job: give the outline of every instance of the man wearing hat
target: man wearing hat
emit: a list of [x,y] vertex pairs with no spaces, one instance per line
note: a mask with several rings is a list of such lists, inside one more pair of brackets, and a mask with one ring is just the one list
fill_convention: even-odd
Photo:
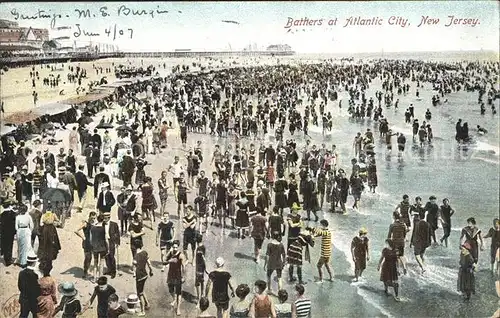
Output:
[[87,169],[87,173],[89,177],[89,178],[93,178],[93,171],[94,169],[92,156],[94,150],[92,144],[88,144],[86,148],[84,149],[83,153],[85,157]]
[[109,187],[109,184],[110,183],[106,182],[101,184],[101,192],[100,192],[97,200],[97,204],[96,209],[101,212],[99,213],[111,212],[111,208],[115,205],[116,201],[114,196]]
[[35,200],[33,203],[33,207],[29,214],[31,217],[33,221],[34,227],[32,231],[31,240],[31,244],[34,249],[36,237],[37,238],[41,233],[40,232],[40,222],[42,214],[42,204],[40,200]]
[[111,184],[110,181],[110,177],[109,175],[105,173],[105,169],[102,165],[99,169],[99,173],[95,175],[94,182],[94,198],[97,198],[97,196],[99,192],[99,186],[103,183],[107,183]]
[[101,137],[99,134],[97,129],[94,129],[94,133],[91,138],[91,142],[95,145],[96,148],[101,149],[102,142],[102,138]]
[[1,239],[0,244],[0,255],[3,255],[4,263],[6,267],[10,266],[13,262],[12,255],[13,245],[15,233],[15,226],[16,214],[14,210],[11,202],[5,201],[2,203],[3,211],[0,215],[0,235]]
[[2,175],[3,182],[1,192],[1,196],[4,200],[8,200],[11,201],[15,198],[16,190],[15,185],[15,181],[12,177],[12,169],[11,167],[7,167],[5,168],[6,172]]
[[125,186],[131,185],[132,181],[132,176],[133,176],[136,165],[134,158],[132,156],[131,150],[127,150],[127,153],[123,156],[120,169],[121,169],[121,174],[123,178],[123,186],[127,187]]
[[55,162],[55,158],[53,154],[49,152],[50,151],[46,148],[44,151],[44,165],[45,167],[50,166],[53,168],[57,167],[56,166]]
[[107,318],[108,305],[109,301],[109,297],[116,292],[115,288],[108,284],[108,280],[106,276],[102,276],[97,279],[97,286],[95,286],[94,291],[89,301],[85,306],[85,310],[86,309],[91,306],[97,296],[98,301],[97,310],[97,318]]
[[64,282],[58,286],[58,292],[63,296],[60,303],[56,308],[56,315],[59,311],[63,311],[63,317],[75,317],[82,313],[82,307],[80,301],[75,297],[78,293],[73,283],[69,282]]
[[139,302],[139,297],[135,294],[131,294],[127,296],[125,303],[126,306],[121,305],[119,301],[119,297],[116,294],[110,295],[109,299],[108,318],[127,317],[144,316],[137,313],[136,307]]
[[33,194],[33,176],[32,174],[28,172],[28,167],[29,166],[25,165],[22,168],[21,172],[22,188],[22,192],[23,200],[27,200],[31,205]]
[[106,275],[110,275],[112,279],[116,277],[117,266],[115,257],[116,249],[120,244],[120,231],[117,223],[110,220],[110,212],[103,212],[104,220],[104,228],[105,226],[106,239],[108,243],[108,253],[105,257],[106,264],[107,270],[104,274]]
[[27,257],[27,265],[24,269],[19,272],[18,281],[19,294],[20,314],[19,318],[27,318],[31,312],[32,317],[37,317],[38,307],[38,303],[37,298],[41,295],[41,291],[40,286],[38,280],[38,276],[35,272],[35,266],[37,261],[37,257],[34,253],[30,253]]
[[85,201],[88,187],[94,185],[92,182],[88,181],[87,177],[83,171],[84,167],[84,165],[79,165],[78,170],[75,174],[76,188],[79,200],[79,210],[81,210],[84,206]]
[[68,186],[71,197],[72,202],[74,202],[74,192],[77,186],[75,177],[74,176],[71,172],[67,170],[65,166],[61,166],[60,168],[59,166],[59,179],[60,183],[62,183]]
[[206,289],[205,296],[206,298],[212,291],[212,302],[216,305],[217,309],[218,317],[223,317],[229,306],[228,286],[231,291],[231,297],[234,297],[234,289],[231,283],[231,274],[227,271],[224,268],[225,261],[222,257],[218,257],[215,262],[216,269],[209,274],[209,278]]
[[19,146],[16,153],[16,166],[18,171],[20,171],[23,166],[27,164],[27,159],[31,152],[31,149],[27,148],[25,145],[25,141],[21,140],[19,144]]

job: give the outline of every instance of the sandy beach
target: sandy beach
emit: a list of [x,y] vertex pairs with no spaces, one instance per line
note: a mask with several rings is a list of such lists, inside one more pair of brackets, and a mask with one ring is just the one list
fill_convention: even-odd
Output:
[[[117,80],[114,73],[114,66],[123,65],[127,66],[146,67],[152,64],[163,78],[171,73],[172,67],[179,65],[188,65],[191,71],[199,71],[200,67],[193,67],[193,63],[200,64],[208,68],[216,69],[226,67],[260,65],[271,65],[277,63],[277,59],[269,57],[256,58],[232,57],[215,58],[211,60],[204,57],[198,58],[187,58],[161,59],[155,58],[133,59],[104,59],[86,62],[72,62],[64,64],[35,65],[35,71],[39,72],[39,80],[36,80],[36,88],[33,89],[30,74],[32,67],[12,68],[7,71],[1,71],[0,99],[4,104],[5,115],[28,110],[44,104],[62,101],[77,96],[78,83],[71,83],[67,82],[68,66],[79,67],[87,71],[87,78],[82,80],[82,87],[88,89],[88,83],[100,80],[104,75],[109,84]],[[56,77],[60,75],[62,80],[58,87],[44,86],[42,81],[44,77],[49,77],[49,73]],[[281,58],[279,63],[296,63],[298,59],[286,58]],[[109,73],[104,72],[97,74],[95,68],[109,68],[113,71]],[[38,93],[38,101],[35,107],[32,94],[34,90]],[[54,72],[46,66],[55,68]],[[64,95],[59,94],[64,89]],[[305,59],[310,62],[314,60]]]

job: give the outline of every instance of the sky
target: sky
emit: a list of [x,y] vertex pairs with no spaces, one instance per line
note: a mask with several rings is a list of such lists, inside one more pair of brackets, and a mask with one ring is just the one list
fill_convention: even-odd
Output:
[[[424,51],[499,50],[499,5],[497,1],[436,1],[340,2],[309,2],[302,2],[155,2],[87,2],[51,3],[34,2],[0,3],[0,18],[18,22],[22,27],[48,28],[51,37],[71,36],[71,42],[77,40],[78,46],[91,42],[115,45],[122,51],[131,52],[170,51],[177,49],[189,49],[196,51],[240,50],[255,43],[260,47],[266,47],[271,44],[288,44],[298,53],[412,52]],[[301,19],[322,20],[321,25],[285,27],[290,19],[297,20]],[[382,19],[381,25],[345,25],[350,16],[353,23],[356,18],[365,20]],[[439,19],[437,24],[419,26],[423,17],[428,17],[427,21]],[[91,16],[78,18],[77,10],[90,10]],[[42,15],[62,15],[56,19],[39,17],[39,10],[43,10]],[[55,30],[51,27],[68,27],[72,30]],[[143,10],[148,14],[132,15],[133,10],[137,12]],[[449,26],[451,15],[456,23]],[[226,23],[222,20],[234,21],[239,23]],[[100,34],[99,36],[88,36],[89,33]],[[403,28],[401,21],[407,21]],[[160,14],[156,11],[169,11]]]

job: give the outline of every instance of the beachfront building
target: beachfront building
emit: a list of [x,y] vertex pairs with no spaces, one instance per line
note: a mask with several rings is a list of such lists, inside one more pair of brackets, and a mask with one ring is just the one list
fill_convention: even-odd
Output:
[[266,50],[266,52],[272,55],[281,56],[283,56],[294,55],[295,53],[289,45],[285,44],[272,44],[274,45],[269,45]]
[[44,42],[49,40],[49,33],[48,29],[35,28],[29,27],[20,27],[17,22],[0,19],[0,52],[22,53],[31,52],[41,52]]

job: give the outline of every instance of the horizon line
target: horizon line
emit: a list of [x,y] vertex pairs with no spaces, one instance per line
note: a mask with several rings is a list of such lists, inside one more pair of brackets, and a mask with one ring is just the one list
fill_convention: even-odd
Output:
[[[430,50],[422,51],[413,50],[411,51],[371,51],[349,52],[326,52],[322,51],[314,52],[300,52],[293,50],[290,51],[295,53],[295,55],[310,54],[382,54],[405,53],[469,53],[491,53],[500,54],[500,50],[496,51],[492,49],[485,50],[481,49],[477,50],[450,50],[428,51]],[[266,52],[270,53],[274,51],[260,50],[253,51],[237,50],[193,50],[184,52],[188,53],[204,53],[208,52],[223,53],[229,53],[233,52],[237,53],[242,52]],[[174,50],[166,51],[159,50],[153,51],[124,51],[118,50],[120,51],[116,53],[134,53],[138,54],[151,53],[178,53]]]

